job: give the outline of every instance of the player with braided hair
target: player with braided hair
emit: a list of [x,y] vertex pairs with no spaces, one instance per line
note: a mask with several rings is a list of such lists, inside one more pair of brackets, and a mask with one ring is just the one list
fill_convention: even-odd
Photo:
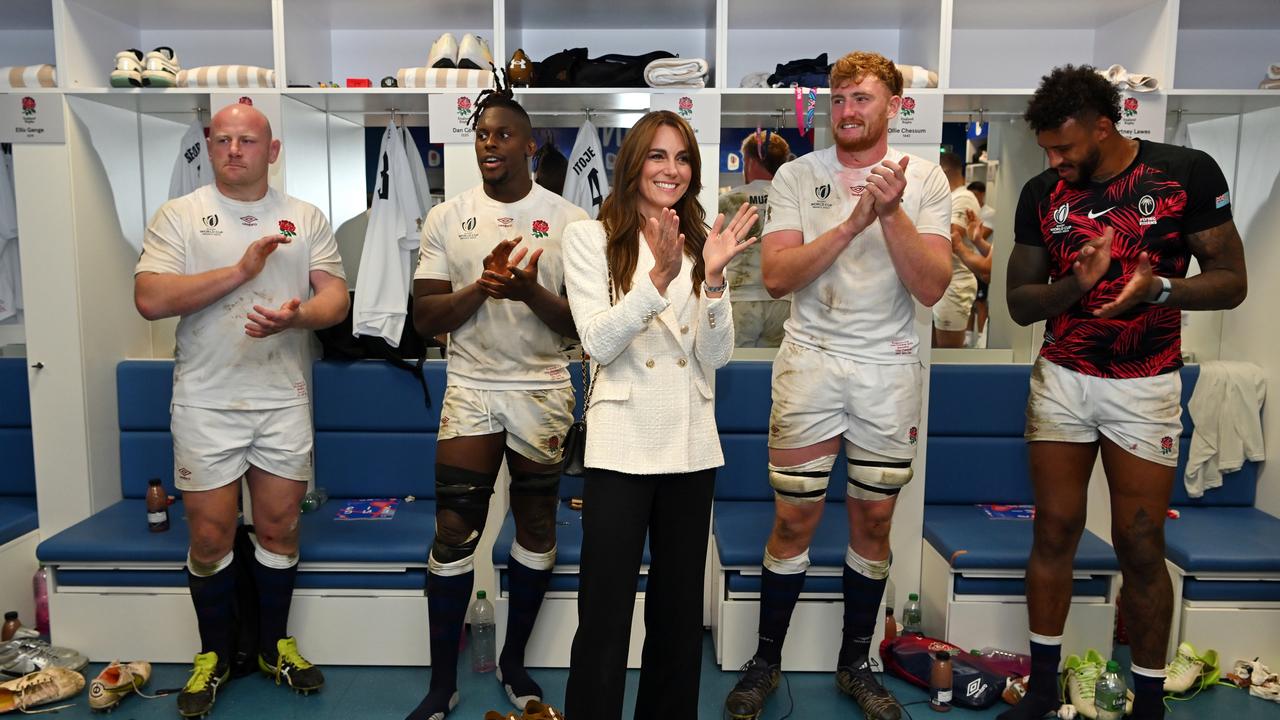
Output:
[[529,700],[541,700],[542,690],[525,670],[524,652],[555,564],[555,528],[562,455],[560,443],[573,419],[574,395],[563,349],[576,332],[565,293],[560,234],[570,222],[586,218],[585,212],[533,182],[527,163],[536,150],[530,119],[495,69],[495,88],[478,96],[471,121],[482,184],[432,209],[424,222],[414,286],[415,328],[424,338],[449,333],[447,383],[440,414],[435,466],[436,532],[430,555],[427,585],[432,665],[429,691],[408,720],[441,720],[458,704],[457,675],[458,648],[474,578],[473,557],[484,530],[490,500],[504,458],[510,475],[510,499],[517,530],[508,561],[509,607],[507,633],[496,675],[513,703],[522,710]]

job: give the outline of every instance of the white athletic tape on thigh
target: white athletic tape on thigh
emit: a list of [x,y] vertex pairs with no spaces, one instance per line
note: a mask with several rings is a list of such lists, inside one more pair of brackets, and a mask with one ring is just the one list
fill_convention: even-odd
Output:
[[813,503],[820,502],[825,498],[830,472],[834,465],[836,455],[827,455],[794,466],[779,466],[769,463],[769,480],[778,498],[791,503]]
[[[194,561],[189,551],[187,558],[187,569],[194,575],[198,577],[210,577],[225,569],[230,566],[234,558],[234,550],[228,552],[225,556],[214,563],[211,566],[198,563]],[[209,568],[205,573],[200,571]]]
[[875,580],[882,580],[888,578],[892,557],[881,561],[870,560],[857,553],[851,546],[847,546],[845,564],[851,569],[863,576]]
[[910,459],[895,458],[863,449],[850,443],[846,448],[848,477],[849,486],[847,494],[852,497],[867,497],[868,492],[874,496],[894,496],[914,477]]
[[533,570],[549,570],[554,568],[557,549],[554,545],[550,550],[544,553],[536,553],[521,546],[518,541],[513,540],[510,549],[511,558],[523,566]]
[[440,563],[435,559],[433,554],[429,553],[429,572],[438,576],[445,577],[451,577],[461,575],[466,573],[472,571],[474,563],[474,555],[470,555],[460,560],[449,563]]
[[774,573],[782,575],[793,575],[805,573],[810,564],[808,549],[796,557],[785,559],[774,558],[766,549],[762,566]]

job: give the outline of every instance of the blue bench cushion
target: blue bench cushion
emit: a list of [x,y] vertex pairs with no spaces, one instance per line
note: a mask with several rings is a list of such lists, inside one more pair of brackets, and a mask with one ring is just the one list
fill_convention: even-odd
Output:
[[[304,564],[296,578],[295,587],[302,589],[376,589],[425,590],[426,569],[412,569],[388,572],[345,572],[307,571]],[[95,587],[187,587],[187,577],[185,569],[175,570],[57,570],[57,581],[59,586]]]
[[[400,502],[393,520],[369,521],[342,521],[333,519],[343,501],[331,499],[319,509],[302,516],[300,552],[304,563],[384,563],[392,566],[425,567],[434,532],[434,501]],[[52,564],[103,563],[151,563],[181,566],[186,562],[189,530],[179,502],[170,507],[170,531],[162,533],[149,533],[145,520],[145,501],[125,499],[42,542],[36,551],[39,561]]]
[[97,563],[155,563],[181,567],[186,561],[189,532],[181,502],[169,507],[170,527],[168,532],[150,533],[146,520],[145,500],[125,499],[102,510],[40,543],[37,549],[37,557],[42,563],[51,564],[90,562]]
[[1184,581],[1182,597],[1187,600],[1198,601],[1260,602],[1280,602],[1280,580],[1238,581],[1225,581],[1187,577]]
[[928,440],[926,472],[926,504],[931,505],[994,503],[1029,504],[1033,502],[1032,486],[1029,473],[1027,444],[1021,435],[1014,437],[971,437],[935,436],[931,432]]
[[15,428],[30,428],[31,422],[27,359],[22,357],[0,358],[0,427]]
[[1166,555],[1175,564],[1189,574],[1200,572],[1222,572],[1235,573],[1258,572],[1280,572],[1280,553],[1275,552],[1280,543],[1280,519],[1254,508],[1228,507],[1181,507],[1181,519],[1169,520],[1165,523]]
[[[765,545],[774,523],[774,504],[770,502],[744,501],[717,501],[714,508],[712,526],[722,566],[729,568],[759,567],[762,563]],[[844,506],[829,503],[814,534],[809,552],[812,565],[822,567],[843,567],[848,544],[848,523]]]
[[771,389],[772,361],[733,361],[716,373],[716,406],[715,411],[717,427],[721,434],[748,433],[763,434],[768,431],[771,406]]
[[369,432],[364,431],[338,432],[325,430],[315,432],[315,460],[316,484],[325,488],[332,498],[361,498],[374,496],[397,497],[412,495],[418,498],[434,499],[435,475],[436,433],[405,431]]
[[[557,508],[556,525],[556,540],[557,544],[556,567],[580,566],[583,535],[581,512],[571,509],[568,502],[561,502]],[[499,569],[507,567],[510,548],[516,536],[514,516],[509,512],[505,518],[493,547],[492,556],[494,566]],[[642,565],[647,566],[650,561],[648,542],[646,540],[642,558]]]
[[174,364],[172,360],[126,360],[117,365],[117,411],[121,431],[134,430],[168,431],[170,427],[170,409],[172,394]]
[[[926,506],[924,520],[924,537],[944,559],[948,559],[954,569],[989,569],[1008,570],[1025,568],[1032,545],[1032,520],[991,519],[977,506]],[[1073,568],[1085,571],[1118,571],[1119,567],[1113,549],[1094,534],[1085,530],[1076,553]]]
[[1012,364],[974,365],[970,364],[935,364],[930,367],[928,426],[930,443],[939,436],[1022,437],[1025,419],[1025,408],[1029,394],[1030,364]]
[[35,498],[35,472],[31,428],[0,427],[0,496],[18,496]]
[[0,497],[0,546],[24,535],[38,528],[38,518],[36,506],[36,501],[34,497]]

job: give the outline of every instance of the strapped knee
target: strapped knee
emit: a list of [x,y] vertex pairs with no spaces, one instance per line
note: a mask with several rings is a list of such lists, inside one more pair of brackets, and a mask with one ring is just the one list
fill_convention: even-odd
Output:
[[870,560],[862,556],[850,546],[846,548],[845,564],[856,573],[873,580],[883,580],[888,578],[892,560],[892,555],[884,560]]
[[847,495],[856,499],[871,500],[883,500],[897,495],[901,490],[913,477],[912,461],[889,457],[850,445],[846,448],[848,475]]
[[804,574],[810,565],[810,559],[808,550],[793,558],[780,559],[773,556],[766,549],[762,565],[771,572],[781,575],[791,575]]
[[511,475],[510,494],[522,496],[556,496],[559,490],[561,474],[559,470],[553,471],[531,472],[512,471]]
[[782,501],[794,504],[814,503],[823,501],[826,495],[829,476],[835,462],[836,455],[827,455],[800,464],[789,466],[780,466],[769,463],[769,480],[777,498]]
[[[437,566],[454,566],[465,561],[467,567],[458,572],[466,572],[485,526],[489,503],[496,477],[492,475],[436,463],[437,524],[431,552],[430,564],[434,573]],[[450,511],[443,517],[440,511]]]

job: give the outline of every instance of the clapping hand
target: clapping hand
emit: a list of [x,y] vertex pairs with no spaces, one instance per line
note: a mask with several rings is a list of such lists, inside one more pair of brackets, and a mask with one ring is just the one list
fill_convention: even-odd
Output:
[[718,215],[706,239],[703,250],[703,257],[709,285],[721,285],[718,280],[728,263],[736,256],[758,241],[756,237],[745,238],[746,233],[754,227],[758,219],[758,210],[745,201],[739,208],[731,220],[726,225],[726,216],[722,213]]
[[650,273],[650,278],[660,294],[664,294],[671,281],[678,275],[682,265],[685,236],[679,232],[679,218],[677,213],[669,208],[664,208],[657,218],[650,217],[647,222],[644,237],[654,258],[654,266]]

